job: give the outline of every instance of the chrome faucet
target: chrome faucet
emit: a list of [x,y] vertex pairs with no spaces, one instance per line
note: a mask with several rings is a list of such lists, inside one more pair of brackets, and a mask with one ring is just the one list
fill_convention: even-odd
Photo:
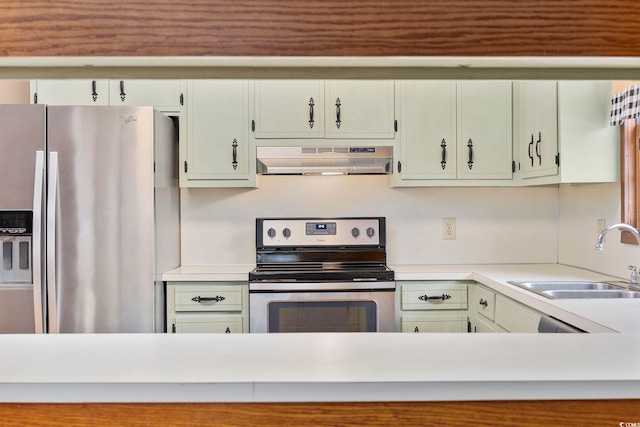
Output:
[[[603,240],[606,234],[613,229],[619,229],[623,231],[628,231],[634,236],[640,246],[640,234],[636,228],[628,224],[623,223],[613,224],[614,225],[609,226],[602,230],[598,237],[597,242],[595,249],[598,250],[603,250]],[[629,265],[628,268],[631,272],[630,281],[629,287],[633,289],[640,290],[640,286],[638,284],[638,274],[636,266]]]

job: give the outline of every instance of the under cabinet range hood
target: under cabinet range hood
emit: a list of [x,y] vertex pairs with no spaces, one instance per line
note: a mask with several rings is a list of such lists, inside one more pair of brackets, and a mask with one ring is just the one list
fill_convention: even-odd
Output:
[[364,174],[388,174],[392,172],[393,146],[345,146],[333,147],[329,146],[311,147],[264,147],[257,147],[258,173],[264,175],[311,175]]

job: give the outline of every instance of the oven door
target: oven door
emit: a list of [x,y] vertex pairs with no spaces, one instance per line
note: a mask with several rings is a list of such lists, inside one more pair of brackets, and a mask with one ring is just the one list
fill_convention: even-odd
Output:
[[250,293],[250,333],[287,332],[396,332],[394,289],[390,290],[361,291],[301,292],[258,292]]

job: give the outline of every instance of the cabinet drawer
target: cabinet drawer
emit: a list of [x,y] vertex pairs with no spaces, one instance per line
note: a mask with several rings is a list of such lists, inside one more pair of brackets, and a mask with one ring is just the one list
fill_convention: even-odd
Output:
[[175,288],[175,311],[242,311],[242,286],[230,286],[210,285],[200,286],[182,285]]
[[474,305],[476,310],[478,314],[481,314],[491,320],[494,320],[495,316],[495,305],[496,297],[495,293],[483,287],[477,286],[476,288]]
[[447,283],[436,282],[432,283],[410,283],[401,285],[402,305],[402,310],[452,310],[467,309],[467,285],[459,283]]
[[538,333],[538,325],[541,317],[540,313],[534,310],[508,298],[498,295],[496,299],[495,320],[498,325],[510,332],[523,332]]
[[464,315],[436,315],[432,316],[408,317],[403,317],[401,321],[402,327],[402,332],[419,333],[432,333],[436,332],[445,333],[464,333],[468,332],[468,317]]
[[240,315],[212,315],[202,314],[192,315],[185,314],[181,315],[177,315],[174,323],[172,332],[177,333],[243,333],[243,317]]

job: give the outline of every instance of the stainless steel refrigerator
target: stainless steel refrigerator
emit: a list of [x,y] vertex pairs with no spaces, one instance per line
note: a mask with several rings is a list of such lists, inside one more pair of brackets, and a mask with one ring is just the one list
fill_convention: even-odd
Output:
[[2,105],[0,109],[0,242],[2,246],[2,267],[0,271],[0,333],[50,332],[59,333],[160,332],[164,330],[164,292],[160,274],[179,265],[179,198],[177,169],[177,132],[171,119],[149,107]]

